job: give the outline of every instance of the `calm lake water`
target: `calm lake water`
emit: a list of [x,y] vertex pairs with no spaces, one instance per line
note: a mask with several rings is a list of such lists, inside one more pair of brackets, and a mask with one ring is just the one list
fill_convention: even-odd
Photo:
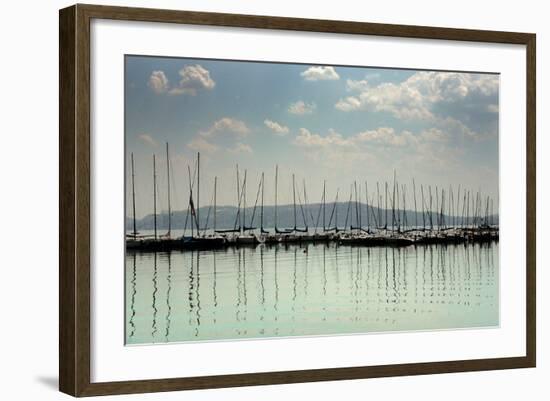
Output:
[[499,322],[499,252],[497,243],[413,246],[401,248],[383,247],[357,247],[320,244],[263,246],[252,248],[230,248],[213,251],[145,253],[126,253],[126,343],[133,344],[288,336],[303,336],[409,330],[424,330],[497,326]]

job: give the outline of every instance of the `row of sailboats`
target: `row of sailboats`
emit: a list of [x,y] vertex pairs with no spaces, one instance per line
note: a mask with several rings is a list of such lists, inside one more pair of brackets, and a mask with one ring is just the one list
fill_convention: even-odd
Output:
[[[301,190],[297,190],[296,177],[292,173],[292,208],[293,226],[285,228],[279,227],[278,200],[279,166],[275,165],[274,218],[272,231],[265,227],[264,210],[265,174],[261,174],[251,215],[247,221],[247,191],[248,171],[244,170],[243,179],[238,164],[236,168],[236,187],[237,205],[233,228],[217,228],[217,197],[218,177],[214,177],[212,200],[203,226],[200,216],[200,152],[192,168],[187,165],[189,194],[183,236],[172,236],[172,215],[169,146],[167,142],[166,149],[168,228],[166,234],[158,235],[156,158],[153,154],[153,235],[142,235],[137,231],[134,158],[131,153],[132,221],[132,231],[125,236],[127,249],[155,250],[160,249],[211,249],[233,245],[256,245],[262,243],[279,243],[336,241],[341,244],[368,245],[409,245],[417,243],[435,243],[498,240],[498,225],[494,225],[493,202],[488,196],[484,200],[479,191],[474,198],[470,191],[463,190],[462,209],[460,214],[461,186],[455,198],[452,186],[448,190],[435,188],[435,209],[433,203],[432,186],[420,186],[421,200],[421,223],[419,219],[416,184],[413,178],[414,224],[409,220],[411,212],[406,209],[407,187],[402,183],[400,187],[394,171],[392,191],[386,181],[381,196],[380,185],[376,182],[376,190],[369,196],[368,184],[364,183],[367,219],[363,219],[365,207],[361,199],[361,186],[355,181],[351,184],[343,228],[339,224],[339,202],[340,192],[338,188],[333,202],[327,202],[326,179],[323,183],[321,199],[315,219],[313,209],[308,202],[305,179]],[[210,215],[214,223],[209,229]],[[259,227],[254,226],[259,218]],[[485,211],[483,215],[483,202],[485,202]],[[472,207],[473,217],[470,212],[470,203]]]

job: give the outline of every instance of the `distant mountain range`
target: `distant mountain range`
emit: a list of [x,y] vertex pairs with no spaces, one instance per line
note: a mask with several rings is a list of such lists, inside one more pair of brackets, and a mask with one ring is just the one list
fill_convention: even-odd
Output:
[[[344,228],[347,213],[347,228],[351,225],[356,226],[356,210],[354,202],[348,210],[349,202],[338,202],[334,211],[334,203],[327,203],[325,210],[325,224],[328,228],[332,216],[331,227],[335,227],[336,217],[338,227]],[[317,221],[319,227],[323,227],[322,205],[318,203],[301,208],[296,205],[296,218],[298,228],[304,227],[304,215],[305,215],[308,227],[314,227]],[[221,229],[229,229],[235,226],[237,211],[237,206],[218,206],[216,214],[216,228]],[[278,228],[289,228],[294,227],[294,205],[278,205],[277,212]],[[260,227],[260,208],[249,207],[245,210],[241,209],[241,217],[246,216],[246,226]],[[199,209],[200,226],[202,230],[208,224],[208,228],[212,228],[214,219],[213,208],[206,206]],[[173,229],[184,229],[187,211],[172,211],[171,225]],[[371,227],[375,226],[374,214],[377,220],[381,216],[380,225],[383,225],[387,210],[369,206],[369,213],[368,222]],[[409,226],[414,226],[417,220],[419,226],[423,226],[422,211],[405,210],[405,218]],[[264,228],[274,227],[275,211],[275,206],[264,206],[263,221]],[[137,230],[154,229],[154,219],[152,213],[136,221]],[[168,228],[168,212],[162,212],[157,215],[157,229],[164,229]],[[367,204],[360,204],[362,226],[367,227]],[[131,217],[126,217],[126,230],[132,229],[133,222]],[[447,215],[443,215],[447,225],[452,225],[454,217]],[[391,209],[387,211],[388,227],[392,223],[392,213]],[[492,215],[492,224],[498,224],[498,215]],[[455,216],[454,221],[458,224],[462,223],[462,216]],[[464,218],[464,224],[472,223],[474,217]],[[437,224],[437,213],[432,214],[433,225]],[[402,209],[398,214],[402,224],[404,221]],[[430,225],[428,216],[426,216],[426,226]]]

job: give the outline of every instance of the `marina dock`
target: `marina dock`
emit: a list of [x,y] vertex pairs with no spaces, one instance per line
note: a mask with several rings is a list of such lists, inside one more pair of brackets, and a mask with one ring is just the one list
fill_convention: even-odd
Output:
[[[247,208],[247,170],[242,179],[238,164],[236,168],[236,193],[238,201],[232,227],[217,228],[217,176],[213,180],[212,204],[208,207],[206,220],[200,220],[200,153],[192,169],[188,166],[188,185],[189,195],[183,235],[177,237],[172,235],[172,220],[169,147],[166,143],[168,225],[166,234],[159,234],[157,220],[157,189],[156,158],[153,154],[153,234],[144,235],[137,232],[134,159],[131,154],[132,222],[132,231],[126,234],[126,249],[135,251],[203,250],[218,249],[228,247],[252,247],[262,245],[322,243],[334,243],[344,246],[387,246],[396,247],[437,244],[477,243],[499,241],[499,229],[496,217],[493,213],[493,200],[489,197],[483,197],[479,191],[454,190],[452,186],[447,189],[435,187],[435,197],[431,185],[420,185],[420,207],[417,203],[417,184],[412,180],[412,195],[407,198],[407,186],[399,183],[395,171],[392,184],[376,182],[376,191],[369,193],[368,182],[364,182],[364,202],[361,201],[361,185],[355,181],[350,185],[348,202],[344,203],[346,211],[343,227],[338,217],[340,190],[337,188],[333,203],[327,201],[326,180],[323,185],[320,203],[315,208],[308,201],[305,179],[300,189],[292,173],[292,225],[289,229],[279,227],[278,185],[279,168],[275,165],[274,190],[273,227],[266,228],[264,201],[265,176],[263,171],[257,187],[256,198],[253,208]],[[406,207],[407,199],[415,205],[413,210]]]

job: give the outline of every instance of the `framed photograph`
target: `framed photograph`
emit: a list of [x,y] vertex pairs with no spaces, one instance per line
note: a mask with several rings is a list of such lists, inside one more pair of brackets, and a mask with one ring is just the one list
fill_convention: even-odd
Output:
[[535,34],[180,11],[77,5],[60,10],[60,390],[74,396],[86,396],[535,367],[535,343]]

